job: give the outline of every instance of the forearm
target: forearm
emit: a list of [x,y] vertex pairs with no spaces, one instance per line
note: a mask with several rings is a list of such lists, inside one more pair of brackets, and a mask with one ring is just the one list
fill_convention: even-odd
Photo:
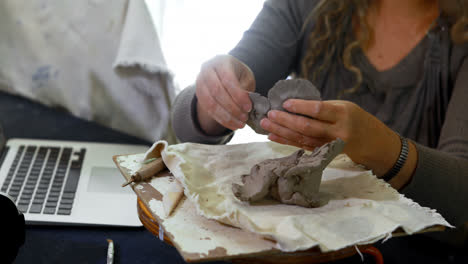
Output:
[[[356,134],[366,135],[355,138],[357,139],[345,149],[345,153],[355,162],[363,165],[374,172],[380,178],[390,171],[395,165],[400,155],[402,148],[402,143],[399,135],[388,127],[382,122],[372,115],[366,114],[367,117],[361,121],[361,128],[356,131]],[[412,142],[408,140],[408,156],[403,166],[398,173],[388,182],[396,189],[400,189],[408,183],[412,176],[417,165],[418,155],[416,148]],[[371,128],[372,132],[368,133]],[[367,125],[362,124],[366,123]]]
[[436,209],[440,213],[453,225],[458,226],[468,220],[468,190],[468,160],[456,156],[439,150],[433,149],[417,144],[415,144],[418,154],[418,159],[416,168],[413,176],[406,187],[401,190],[405,195],[424,206],[429,206]]
[[[424,206],[427,206],[435,209],[439,212],[452,224],[457,226],[468,220],[468,211],[459,209],[468,207],[468,160],[442,150],[426,147],[412,141],[408,140],[409,151],[407,160],[398,174],[389,181],[393,188],[401,191],[407,196]],[[393,167],[401,151],[401,141],[398,135],[388,128],[386,132],[375,133],[379,135],[373,139],[369,138],[370,143],[374,146],[373,150],[368,153],[373,157],[366,160],[357,161],[373,171],[380,178]],[[371,142],[380,139],[380,143]]]
[[[393,188],[399,190],[409,198],[414,200],[424,206],[434,208],[446,218],[448,222],[455,226],[459,226],[468,220],[468,211],[460,208],[468,208],[468,160],[443,151],[426,147],[409,140],[408,142],[409,150],[408,157],[404,165],[398,174],[389,182]],[[378,134],[380,136],[368,140],[371,141],[380,138],[381,143],[367,142],[375,146],[372,151],[367,154],[373,157],[366,160],[353,159],[354,161],[362,164],[373,171],[380,178],[389,170],[393,167],[399,155],[401,148],[401,143],[398,135],[394,131],[389,134],[387,132]]]

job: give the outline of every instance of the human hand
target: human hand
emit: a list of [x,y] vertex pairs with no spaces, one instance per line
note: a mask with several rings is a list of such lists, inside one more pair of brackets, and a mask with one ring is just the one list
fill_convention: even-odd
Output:
[[232,56],[228,55],[219,55],[204,63],[198,76],[196,82],[197,110],[198,119],[201,127],[206,133],[214,135],[222,132],[227,128],[233,130],[244,127],[248,117],[248,112],[253,108],[247,92],[253,92],[255,89],[255,80],[252,71],[244,64]]
[[318,101],[295,99],[289,99],[282,105],[288,112],[273,110],[268,113],[268,117],[261,121],[261,127],[270,132],[269,139],[279,143],[291,145],[310,150],[322,145],[336,138],[340,138],[346,143],[344,151],[352,160],[375,170],[376,174],[382,174],[391,168],[399,154],[400,146],[399,136],[379,120],[352,102],[346,101]]

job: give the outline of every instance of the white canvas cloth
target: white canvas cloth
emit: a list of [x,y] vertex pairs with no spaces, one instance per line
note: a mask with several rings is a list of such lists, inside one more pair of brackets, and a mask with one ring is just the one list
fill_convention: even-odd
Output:
[[383,238],[389,237],[391,233],[400,227],[409,235],[435,225],[451,226],[441,215],[431,209],[422,207],[400,194],[383,181],[378,179],[370,172],[356,165],[344,155],[338,156],[327,168],[324,173],[320,191],[321,195],[331,200],[325,206],[317,208],[308,208],[279,204],[274,201],[266,201],[260,204],[250,205],[236,199],[231,190],[232,183],[240,183],[242,174],[248,174],[253,165],[266,159],[283,157],[294,152],[297,148],[268,142],[233,145],[206,145],[187,143],[167,146],[162,153],[164,162],[177,179],[182,183],[186,197],[194,204],[199,214],[210,219],[214,219],[275,240],[277,248],[286,251],[294,251],[319,246],[323,252],[341,249],[351,245],[371,243]]
[[50,106],[65,108],[74,115],[152,141],[168,137],[169,108],[174,94],[172,76],[166,66],[156,31],[144,0],[89,0],[71,1],[13,0],[0,1],[0,76],[0,90],[24,96]]

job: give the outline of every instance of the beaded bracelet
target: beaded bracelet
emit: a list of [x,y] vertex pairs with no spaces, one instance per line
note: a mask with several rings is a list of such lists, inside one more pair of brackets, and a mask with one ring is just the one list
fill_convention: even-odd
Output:
[[388,182],[395,176],[396,176],[404,165],[407,159],[409,151],[408,142],[406,138],[400,136],[401,144],[401,150],[398,159],[394,165],[394,166],[381,178],[387,182]]

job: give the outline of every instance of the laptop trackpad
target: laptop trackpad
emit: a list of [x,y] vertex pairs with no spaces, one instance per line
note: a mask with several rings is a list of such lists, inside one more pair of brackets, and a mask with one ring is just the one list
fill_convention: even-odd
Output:
[[132,188],[128,186],[124,188],[120,186],[125,181],[119,170],[115,168],[103,167],[92,167],[91,172],[90,179],[88,185],[87,192],[98,192],[103,193],[101,192],[114,193],[124,193],[133,194]]

